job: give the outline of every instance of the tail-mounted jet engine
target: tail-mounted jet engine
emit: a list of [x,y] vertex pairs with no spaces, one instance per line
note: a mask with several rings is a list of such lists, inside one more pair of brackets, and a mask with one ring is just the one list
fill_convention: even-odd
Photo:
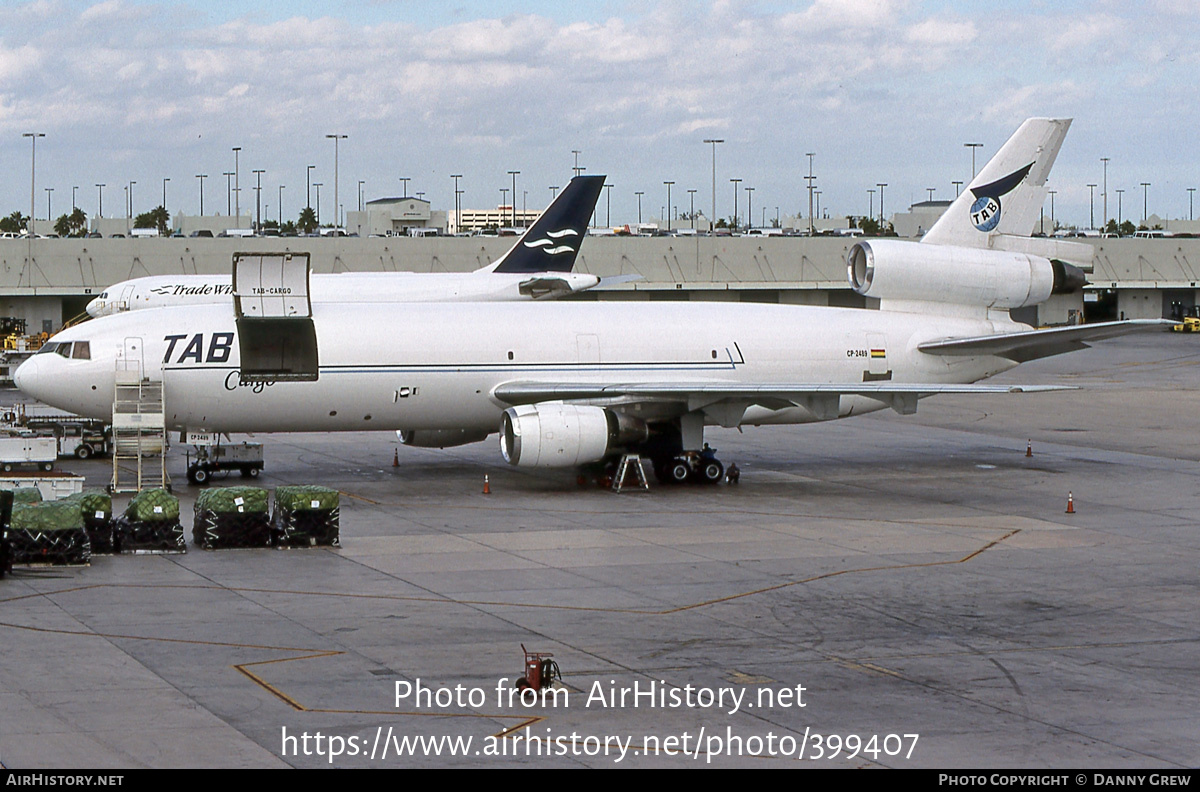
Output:
[[854,243],[847,257],[848,276],[852,288],[861,295],[881,299],[946,303],[1004,309],[1010,309],[1039,304],[1053,295],[1077,291],[1087,282],[1082,270],[1070,264],[1033,255],[1003,251],[923,244],[894,240],[870,240]]

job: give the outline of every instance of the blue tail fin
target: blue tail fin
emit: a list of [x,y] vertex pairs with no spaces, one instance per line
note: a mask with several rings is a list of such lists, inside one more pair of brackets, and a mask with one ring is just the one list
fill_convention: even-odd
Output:
[[491,269],[494,273],[568,272],[573,269],[577,254],[606,177],[601,175],[575,176],[540,217],[498,261]]

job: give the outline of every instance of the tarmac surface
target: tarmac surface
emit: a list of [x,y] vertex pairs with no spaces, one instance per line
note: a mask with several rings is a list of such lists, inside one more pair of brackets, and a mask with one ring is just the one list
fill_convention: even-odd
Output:
[[[520,471],[502,463],[495,440],[450,450],[398,449],[392,434],[263,436],[268,464],[259,485],[314,483],[341,489],[342,548],[203,551],[190,544],[186,555],[97,557],[85,568],[20,568],[0,583],[0,762],[5,768],[542,766],[1133,767],[1170,769],[1200,766],[1200,610],[1197,606],[1197,561],[1200,557],[1200,338],[1156,331],[1019,367],[994,382],[1067,383],[1081,390],[1043,394],[936,397],[909,418],[887,412],[819,426],[709,430],[705,438],[742,471],[741,484],[614,493],[575,484],[573,473]],[[506,697],[523,664],[522,646],[555,655],[568,693],[527,707]],[[182,449],[173,449],[171,465],[189,536],[195,488],[184,483]],[[95,486],[108,483],[110,462],[64,462]]]

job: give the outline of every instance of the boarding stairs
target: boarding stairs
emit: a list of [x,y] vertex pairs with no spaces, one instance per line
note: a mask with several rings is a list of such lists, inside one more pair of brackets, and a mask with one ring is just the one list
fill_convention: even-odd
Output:
[[115,373],[115,382],[112,425],[113,437],[113,471],[111,487],[112,493],[131,493],[154,488],[169,488],[165,455],[168,445],[165,424],[162,383],[143,379],[139,367],[118,368]]

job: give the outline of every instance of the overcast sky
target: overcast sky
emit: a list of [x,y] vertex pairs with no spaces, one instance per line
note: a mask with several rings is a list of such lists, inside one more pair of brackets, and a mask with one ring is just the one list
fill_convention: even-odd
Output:
[[46,216],[48,186],[54,217],[70,210],[74,185],[78,205],[93,215],[102,182],[105,216],[124,215],[125,188],[132,180],[135,213],[160,204],[165,177],[169,210],[196,213],[202,172],[206,213],[226,209],[226,171],[233,171],[238,145],[242,204],[253,207],[254,169],[262,169],[262,201],[276,218],[282,183],[284,218],[294,218],[305,202],[306,165],[321,188],[322,220],[333,219],[334,145],[325,134],[348,135],[340,144],[340,200],[355,210],[360,179],[367,199],[401,194],[401,176],[439,208],[453,207],[453,173],[461,173],[464,208],[494,207],[517,169],[517,194],[537,209],[571,176],[575,149],[585,171],[609,175],[613,224],[636,221],[639,190],[645,220],[659,216],[672,180],[672,202],[680,212],[712,206],[710,137],[726,139],[717,149],[717,213],[733,214],[733,178],[740,178],[739,211],[745,216],[747,187],[753,187],[754,221],[806,208],[807,152],[815,152],[816,185],[830,214],[866,214],[871,186],[885,181],[888,214],[927,197],[952,198],[954,180],[970,180],[971,153],[962,143],[980,142],[980,167],[1026,116],[1076,118],[1051,178],[1059,221],[1088,223],[1088,182],[1102,183],[1101,157],[1108,157],[1109,216],[1122,188],[1124,218],[1141,218],[1143,182],[1149,182],[1149,212],[1187,218],[1189,187],[1200,186],[1196,139],[1200,125],[1200,15],[1193,0],[1146,2],[922,2],[898,0],[818,0],[814,2],[684,2],[677,0],[577,0],[573,3],[421,0],[89,3],[41,0],[0,3],[0,214],[30,208],[30,131],[46,134],[37,140],[36,217]]

